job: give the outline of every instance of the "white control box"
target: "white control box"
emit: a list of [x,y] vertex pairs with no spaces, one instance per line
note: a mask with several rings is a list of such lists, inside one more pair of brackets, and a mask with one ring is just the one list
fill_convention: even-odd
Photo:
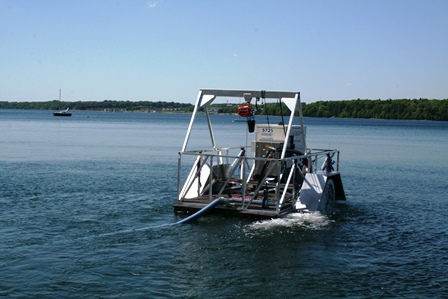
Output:
[[[279,125],[257,124],[255,131],[255,142],[269,143],[274,144],[284,143],[287,130],[287,126]],[[293,145],[294,149],[302,152],[306,152],[305,151],[303,143],[301,125],[293,125],[291,129],[290,134],[288,140],[289,146]],[[306,127],[304,127],[304,132],[306,132]]]

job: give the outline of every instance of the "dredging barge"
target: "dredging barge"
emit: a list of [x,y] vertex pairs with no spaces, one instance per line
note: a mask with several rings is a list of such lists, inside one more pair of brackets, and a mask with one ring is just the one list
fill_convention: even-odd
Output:
[[[200,89],[182,148],[178,156],[177,201],[173,206],[176,213],[187,213],[196,218],[212,211],[225,211],[239,215],[246,215],[258,218],[278,218],[294,212],[311,212],[332,213],[335,201],[345,201],[345,195],[339,169],[339,151],[335,149],[311,149],[306,146],[306,129],[304,125],[299,92]],[[238,115],[247,121],[246,137],[250,134],[255,135],[252,142],[243,146],[245,140],[224,140],[233,143],[226,147],[219,147],[213,129],[211,119],[211,104],[217,99],[244,101],[238,108]],[[264,107],[270,102],[290,110],[287,123],[281,122],[277,124],[256,124],[255,120],[259,118],[255,108]],[[211,145],[205,148],[188,149],[195,122],[200,110],[204,111]],[[296,115],[300,120],[295,122]]]

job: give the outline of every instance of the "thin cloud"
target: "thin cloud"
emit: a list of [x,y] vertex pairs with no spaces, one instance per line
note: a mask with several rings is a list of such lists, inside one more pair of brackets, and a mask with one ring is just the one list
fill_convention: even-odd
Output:
[[147,7],[151,9],[155,8],[157,6],[163,2],[164,1],[158,0],[150,0],[148,1],[147,2]]

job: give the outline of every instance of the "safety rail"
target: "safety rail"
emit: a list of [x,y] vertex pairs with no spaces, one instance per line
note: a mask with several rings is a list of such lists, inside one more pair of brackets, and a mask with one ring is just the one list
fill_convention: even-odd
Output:
[[[178,165],[178,181],[177,185],[178,193],[178,202],[187,201],[193,201],[199,198],[206,198],[208,202],[221,198],[227,198],[232,202],[240,202],[240,209],[247,209],[255,203],[264,207],[274,206],[278,214],[288,201],[294,204],[298,197],[301,183],[305,176],[305,172],[313,173],[339,171],[339,150],[307,149],[304,155],[293,155],[282,159],[263,157],[251,157],[246,155],[246,147],[226,147],[184,151],[179,152]],[[185,164],[183,160],[194,161],[189,174],[185,175]],[[186,159],[191,156],[197,159]]]

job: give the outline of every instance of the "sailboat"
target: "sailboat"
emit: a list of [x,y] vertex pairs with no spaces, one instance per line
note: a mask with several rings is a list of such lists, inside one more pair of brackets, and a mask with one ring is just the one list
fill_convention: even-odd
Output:
[[[65,109],[67,110],[62,110],[57,112],[53,112],[53,116],[70,116],[73,114],[69,112],[69,108]],[[59,89],[59,102],[61,102],[61,89]]]

